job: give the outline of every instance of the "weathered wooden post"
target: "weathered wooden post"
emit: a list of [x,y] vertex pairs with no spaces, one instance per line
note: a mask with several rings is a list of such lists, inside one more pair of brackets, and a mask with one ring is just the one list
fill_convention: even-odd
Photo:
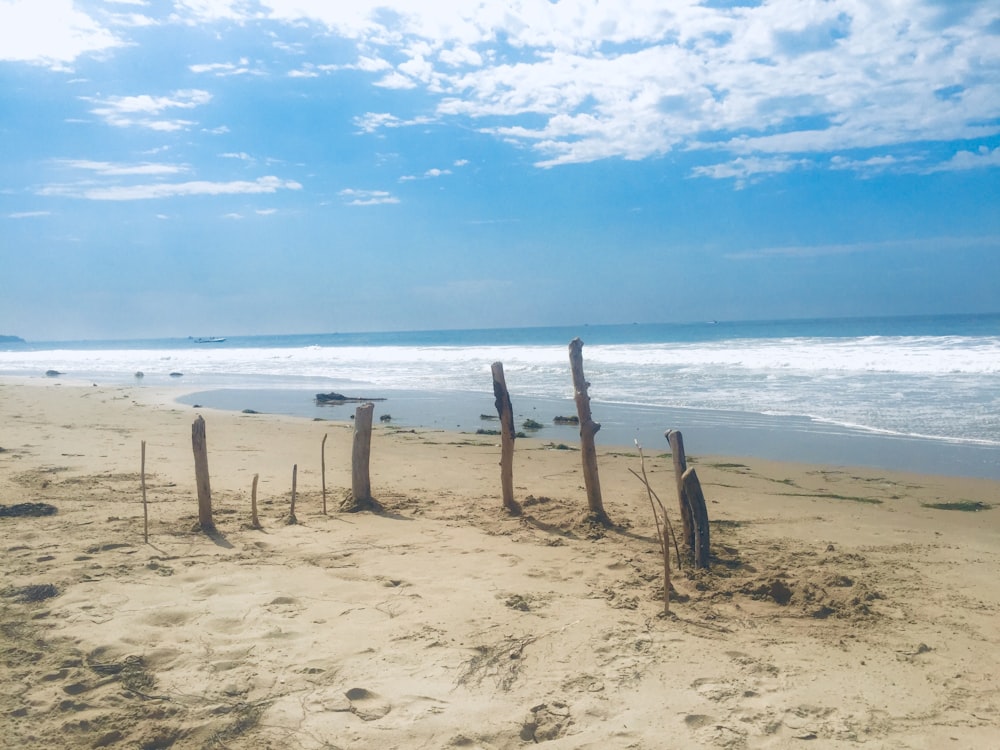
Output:
[[146,452],[146,442],[144,439],[141,443],[141,481],[142,497],[144,516],[144,543],[148,543],[148,517],[147,494],[145,474]]
[[343,504],[342,509],[350,511],[359,510],[372,505],[370,474],[370,453],[374,404],[369,402],[358,406],[355,413],[352,454],[352,496]]
[[581,449],[584,478],[590,512],[594,519],[604,524],[610,524],[610,520],[604,510],[600,486],[594,437],[602,425],[593,421],[591,413],[588,391],[589,385],[584,376],[582,361],[582,349],[583,343],[578,337],[569,343],[569,355],[574,386],[576,403],[580,425]]
[[492,367],[493,388],[495,397],[495,404],[501,425],[501,477],[503,505],[511,515],[520,515],[522,510],[520,504],[514,499],[513,482],[513,461],[515,434],[512,407],[504,376],[503,366],[501,362],[493,362]]
[[199,526],[206,531],[213,531],[215,528],[212,516],[211,491],[209,477],[206,436],[205,421],[200,414],[194,421],[192,428],[192,442],[194,457],[199,509]]
[[693,467],[686,470],[683,476],[684,491],[691,508],[694,531],[694,544],[692,548],[694,556],[694,563],[697,568],[709,568],[709,526],[706,503],[695,469]]
[[328,434],[324,434],[321,444],[321,478],[322,492],[323,514],[327,516],[327,491],[326,484],[325,461],[325,447]]
[[297,523],[297,519],[295,513],[296,494],[297,486],[297,464],[293,465],[291,498],[289,519],[287,524],[292,525]]
[[262,528],[258,518],[257,497],[257,491],[259,474],[255,473],[253,477],[252,485],[251,504],[251,527],[258,530]]
[[683,475],[687,469],[685,452],[682,434],[679,430],[668,430],[665,435],[671,449],[679,508],[682,524],[683,541],[687,549],[691,551],[695,550],[694,529],[690,505],[684,489]]

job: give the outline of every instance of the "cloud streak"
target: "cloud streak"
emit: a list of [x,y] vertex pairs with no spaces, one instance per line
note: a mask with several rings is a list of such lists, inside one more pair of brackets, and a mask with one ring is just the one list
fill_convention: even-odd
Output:
[[274,176],[266,176],[253,181],[239,181],[217,182],[200,180],[175,183],[158,183],[121,186],[58,185],[44,187],[38,191],[39,195],[54,197],[66,197],[100,201],[124,201],[147,200],[197,196],[214,196],[240,194],[272,194],[282,190],[301,190],[303,185],[294,181],[281,179]]
[[157,116],[173,110],[190,110],[206,104],[212,100],[212,95],[203,89],[177,90],[170,96],[137,95],[127,96],[114,96],[102,99],[83,98],[95,105],[90,111],[110,125],[121,128],[136,126],[167,132],[186,129],[195,124],[191,120],[175,119],[162,119]]
[[368,206],[399,203],[399,199],[387,191],[375,190],[343,189],[338,194],[347,205],[356,206]]
[[774,247],[726,254],[728,260],[762,260],[778,258],[790,258],[794,259],[881,252],[921,252],[938,250],[957,251],[979,248],[1000,248],[1000,237],[986,236],[982,237],[942,237],[823,245]]

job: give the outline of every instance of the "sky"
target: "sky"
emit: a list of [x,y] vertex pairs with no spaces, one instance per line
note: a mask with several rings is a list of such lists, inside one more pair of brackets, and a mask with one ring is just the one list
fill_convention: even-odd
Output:
[[998,312],[1000,308],[1000,0],[319,0],[0,0],[0,333],[38,341],[94,339]]

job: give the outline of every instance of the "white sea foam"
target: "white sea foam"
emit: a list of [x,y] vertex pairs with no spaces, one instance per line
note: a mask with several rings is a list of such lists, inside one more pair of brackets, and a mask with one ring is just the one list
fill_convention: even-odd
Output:
[[[1000,337],[930,336],[738,339],[695,343],[597,345],[584,347],[585,368],[594,401],[801,416],[895,434],[919,435],[1000,445]],[[527,396],[564,398],[572,395],[566,346],[308,346],[282,348],[64,349],[0,352],[0,374],[41,376],[48,369],[100,382],[129,382],[137,370],[145,373],[144,383],[168,382],[171,371],[184,373],[183,383],[200,387],[256,387],[333,389],[344,384],[355,388],[439,391],[491,391],[490,364],[501,360],[512,392]]]

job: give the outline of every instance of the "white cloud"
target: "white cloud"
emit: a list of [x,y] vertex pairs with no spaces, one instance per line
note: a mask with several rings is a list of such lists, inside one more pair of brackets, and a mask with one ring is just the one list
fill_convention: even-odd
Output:
[[221,77],[254,74],[259,74],[259,72],[251,68],[248,58],[242,58],[236,63],[207,63],[193,64],[188,66],[189,70],[198,74],[211,74]]
[[354,125],[364,132],[371,133],[382,127],[397,127],[401,125],[402,121],[394,115],[387,113],[378,113],[368,112],[361,116],[354,119]]
[[136,13],[113,13],[108,16],[109,23],[114,26],[130,28],[139,28],[156,26],[161,25],[160,21],[147,15]]
[[[245,30],[264,29],[274,47],[301,55],[314,47],[301,41],[303,28],[313,40],[328,35],[354,45],[354,61],[335,64],[304,61],[286,75],[305,79],[349,69],[365,75],[380,92],[382,114],[369,113],[354,119],[363,133],[436,121],[455,122],[525,147],[545,167],[611,158],[644,159],[678,150],[714,153],[710,159],[730,163],[730,179],[745,179],[753,165],[800,163],[807,154],[817,166],[871,173],[877,170],[917,170],[901,153],[916,144],[989,138],[1000,131],[1000,74],[996,2],[949,3],[943,0],[780,0],[709,4],[702,0],[623,0],[619,2],[518,0],[357,0],[347,3],[306,0],[174,0],[170,21],[213,29],[222,36],[237,23]],[[80,55],[125,43],[66,0],[0,0],[0,57],[65,66]],[[194,123],[161,113],[126,114],[110,98],[94,111],[111,124],[178,131]],[[976,153],[975,146],[943,164],[926,163],[926,171],[997,166],[993,157]],[[192,64],[193,73],[242,76],[258,67],[243,58],[237,62]],[[424,92],[425,109],[413,115],[413,97],[399,92]],[[727,169],[709,166],[702,175],[720,177]],[[782,171],[763,167],[755,175]]]
[[[367,58],[379,61],[374,86],[391,89],[423,88],[438,99],[436,117],[499,121],[482,127],[483,131],[534,149],[541,167],[607,158],[641,159],[679,149],[713,150],[749,158],[891,148],[919,142],[980,138],[1000,132],[1000,66],[982,63],[997,58],[996,37],[985,30],[997,17],[991,3],[969,3],[946,19],[940,3],[929,0],[860,3],[855,0],[784,0],[709,8],[699,0],[665,3],[649,0],[596,4],[591,1],[466,3],[461,0],[358,0],[348,8],[315,0],[260,0],[264,15],[286,22],[310,21],[357,43]],[[231,14],[238,6],[235,2],[215,4]],[[404,59],[389,70],[386,59]]]
[[990,167],[1000,167],[1000,148],[990,149],[984,146],[975,151],[959,151],[950,160],[926,169],[925,172],[954,171],[961,171],[973,169],[980,169]]
[[103,176],[146,175],[144,176],[177,174],[189,171],[188,166],[146,162],[134,164],[124,164],[86,160],[65,160],[55,160],[59,165],[75,169],[88,170]]
[[103,52],[125,43],[90,16],[76,8],[73,0],[3,0],[0,4],[0,60],[26,62],[64,70],[81,55]]
[[802,159],[792,159],[783,157],[739,157],[727,163],[695,167],[692,171],[692,177],[707,177],[717,179],[736,179],[741,186],[749,179],[762,175],[789,172],[797,169],[814,167],[815,163]]
[[156,116],[175,109],[189,110],[208,103],[212,98],[211,94],[202,90],[192,89],[175,91],[171,96],[138,95],[134,96],[114,96],[104,99],[82,98],[96,105],[90,112],[100,117],[108,124],[117,127],[125,127],[138,126],[160,131],[172,131],[186,129],[195,123],[182,119],[160,119]]
[[36,211],[31,211],[15,212],[7,214],[7,218],[12,219],[36,218],[50,215],[51,211],[45,211],[40,210]]
[[396,71],[389,73],[374,83],[375,86],[390,89],[412,89],[417,88],[417,83],[411,78]]
[[361,131],[367,133],[372,133],[376,131],[380,128],[396,128],[423,124],[427,124],[433,122],[433,118],[427,117],[418,117],[407,120],[403,120],[389,113],[375,113],[369,112],[356,118],[355,116],[353,123]]
[[337,194],[344,200],[347,205],[360,206],[366,206],[386,204],[397,204],[400,200],[386,191],[373,190],[343,189]]
[[158,199],[191,196],[209,196],[239,194],[270,194],[282,190],[298,190],[303,187],[300,183],[289,180],[282,180],[274,176],[266,176],[253,181],[231,181],[227,182],[193,181],[178,183],[158,183],[124,186],[58,185],[45,187],[39,190],[38,194],[48,196],[70,197],[104,201],[125,201]]
[[406,182],[421,179],[432,179],[452,174],[452,171],[448,169],[432,168],[425,171],[422,176],[410,175],[403,176],[399,178],[399,182]]

